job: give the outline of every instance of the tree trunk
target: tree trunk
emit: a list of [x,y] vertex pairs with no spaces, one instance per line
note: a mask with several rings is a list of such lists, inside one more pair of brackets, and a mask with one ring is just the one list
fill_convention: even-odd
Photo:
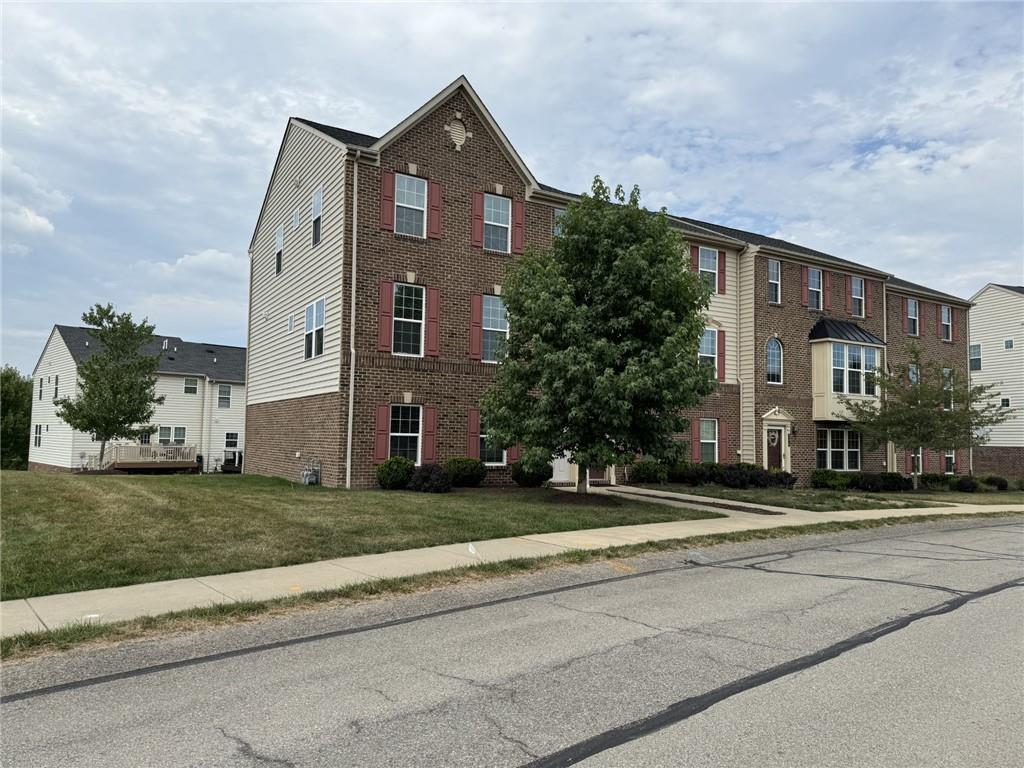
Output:
[[580,494],[587,494],[589,486],[588,479],[588,470],[586,466],[578,465],[576,492]]
[[912,487],[915,491],[919,489],[919,473],[912,471],[911,475],[912,477]]
[[103,465],[103,461],[105,452],[106,440],[102,440],[100,449],[99,458],[99,464],[98,468],[102,469]]

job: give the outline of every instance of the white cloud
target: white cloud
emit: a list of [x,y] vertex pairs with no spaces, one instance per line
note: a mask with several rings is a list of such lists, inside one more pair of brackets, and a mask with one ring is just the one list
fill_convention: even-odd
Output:
[[52,235],[55,230],[53,223],[44,216],[17,202],[5,200],[3,206],[3,225],[6,230],[12,230],[17,234],[30,235]]

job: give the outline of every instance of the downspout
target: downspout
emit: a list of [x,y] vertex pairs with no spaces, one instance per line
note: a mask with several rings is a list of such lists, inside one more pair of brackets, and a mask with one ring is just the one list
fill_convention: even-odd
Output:
[[359,163],[362,151],[355,149],[353,185],[352,228],[350,321],[349,346],[350,357],[348,395],[346,449],[346,464],[345,487],[350,490],[352,486],[352,450],[354,417],[353,413],[356,357],[355,334],[356,312],[357,246],[358,238],[358,207]]
[[[886,280],[880,281],[882,291],[883,305],[882,309],[883,337],[884,344],[882,365],[885,372],[889,373],[888,360],[888,347],[887,314],[888,308]],[[896,456],[895,447],[891,441],[887,441],[886,460],[885,470],[891,472],[896,471]],[[884,397],[884,393],[881,393],[881,397]]]
[[739,415],[739,431],[740,461],[746,461],[747,457],[743,454],[744,416],[743,411],[745,384],[742,374],[742,352],[740,348],[741,318],[740,308],[742,301],[740,291],[741,259],[749,252],[749,243],[737,252],[736,265],[736,297],[735,307],[737,336],[732,345],[737,358],[735,367],[739,391],[739,405],[738,409]]
[[[967,343],[966,347],[967,351],[967,379],[968,395],[970,394],[972,384],[971,380],[970,361],[970,348],[971,344],[970,325],[970,310],[973,304],[964,311],[966,322],[964,332]],[[973,456],[974,444],[974,431],[972,428],[969,440],[968,455],[968,471],[970,476],[974,476]],[[970,408],[971,404],[968,396],[967,407]],[[951,312],[956,311],[951,308]]]
[[204,437],[207,431],[206,419],[205,415],[206,409],[206,399],[209,395],[209,386],[210,380],[208,376],[204,375],[204,382],[203,395],[201,399],[201,403],[200,422],[201,432],[197,447],[198,451],[202,452],[203,460],[202,472],[205,473],[209,470],[207,463],[209,458],[203,447]]

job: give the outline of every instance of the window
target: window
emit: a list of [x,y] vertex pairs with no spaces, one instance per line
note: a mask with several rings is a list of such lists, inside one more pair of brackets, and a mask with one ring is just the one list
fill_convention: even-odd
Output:
[[700,342],[698,358],[699,362],[711,366],[717,375],[717,341],[718,337],[717,330],[713,328],[706,328],[702,336]]
[[955,474],[955,449],[946,449],[944,453],[944,474]]
[[850,344],[832,343],[832,392],[842,394],[876,396],[876,375],[878,356],[876,348]]
[[325,299],[320,299],[306,306],[305,314],[304,359],[311,359],[322,355],[323,351],[325,316]]
[[945,410],[953,410],[953,377],[952,370],[948,368],[942,368],[943,384],[943,388],[945,392],[945,401],[943,406]]
[[392,349],[394,355],[423,356],[424,311],[424,286],[399,283],[394,284],[393,341]]
[[982,370],[982,363],[981,344],[969,344],[969,371],[978,371]]
[[171,443],[172,427],[164,427],[159,427],[158,439],[159,445],[167,445]]
[[238,433],[234,432],[229,432],[225,434],[225,448],[238,448]]
[[919,331],[918,312],[919,309],[918,300],[909,298],[906,300],[907,314],[906,323],[908,335],[917,336]]
[[425,179],[395,173],[395,224],[394,229],[395,233],[425,238],[427,194],[427,183]]
[[814,268],[808,268],[808,308],[816,310],[822,310],[822,270]]
[[941,328],[943,340],[950,341],[952,340],[952,309],[947,305],[941,305]]
[[39,380],[39,385],[38,400],[42,401],[43,397],[43,393],[44,381],[41,376]]
[[41,447],[42,435],[42,425],[35,425],[34,432],[34,447]]
[[489,194],[484,195],[484,249],[507,253],[510,252],[511,222],[511,199]]
[[315,246],[321,241],[322,233],[322,214],[323,192],[322,187],[316,189],[312,196],[312,221],[313,225],[312,240],[312,245]]
[[772,384],[783,384],[783,350],[781,342],[776,338],[768,339],[766,346],[766,382]]
[[1010,406],[1010,398],[1001,398],[1000,405],[1000,407],[1005,408],[1009,408]]
[[231,395],[232,389],[231,385],[225,384],[220,384],[218,387],[218,408],[231,408]]
[[482,325],[483,336],[482,341],[482,360],[486,362],[497,362],[504,353],[504,346],[508,337],[507,311],[500,296],[484,295]]
[[718,460],[718,419],[700,419],[700,455],[702,463],[716,463]]
[[284,225],[280,224],[275,233],[275,274],[280,274],[282,270],[284,242]]
[[698,255],[699,276],[707,285],[712,294],[717,293],[718,267],[718,251],[712,248],[700,247]]
[[911,469],[913,474],[922,474],[922,449],[919,447],[911,452]]
[[168,445],[172,443],[176,445],[184,445],[186,437],[186,427],[182,426],[168,427],[170,426],[159,426],[158,441],[160,445]]
[[1004,350],[1010,350],[1014,349],[1014,341],[1012,338],[1004,340]]
[[851,302],[852,314],[857,317],[864,317],[865,306],[864,301],[865,283],[863,278],[857,277],[851,277]]
[[497,466],[506,464],[506,454],[504,449],[500,447],[492,447],[487,444],[487,435],[485,423],[482,420],[480,424],[479,449],[479,458],[487,465],[492,465]]
[[908,377],[911,384],[917,384],[919,381],[919,365],[912,363],[908,367]]
[[184,385],[183,390],[184,394],[190,394],[194,395],[197,394],[198,386],[198,382],[197,378],[186,377],[184,380]]
[[840,471],[858,471],[860,467],[861,442],[859,433],[851,430],[818,428],[816,435],[816,468],[821,469],[830,469]]
[[140,434],[138,440],[140,445],[150,445],[152,432],[145,432]]
[[420,449],[420,405],[392,405],[390,423],[390,457],[400,456],[407,458],[418,465],[420,461],[419,453]]
[[768,302],[776,304],[781,303],[781,261],[770,259],[768,262]]
[[177,445],[182,445],[185,443],[186,435],[186,428],[183,426],[175,426],[174,429],[174,438],[173,442]]
[[562,219],[566,213],[565,209],[554,209],[553,214],[552,234],[559,237],[562,233]]
[[53,398],[54,400],[58,399],[59,388],[58,383],[59,385],[59,376],[55,374],[54,379],[54,391]]

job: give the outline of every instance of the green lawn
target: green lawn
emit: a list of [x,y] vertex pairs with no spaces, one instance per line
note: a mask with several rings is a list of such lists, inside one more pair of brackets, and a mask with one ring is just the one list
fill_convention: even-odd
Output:
[[981,504],[1024,504],[1024,491],[963,493],[959,492],[929,492],[875,493],[860,491],[841,491],[805,488],[795,489],[766,488],[752,489],[735,489],[714,485],[693,486],[669,483],[662,485],[644,485],[646,488],[739,501],[815,511],[837,511],[871,509],[896,509],[918,507],[942,507],[952,503]]
[[581,496],[548,489],[460,489],[448,494],[344,490],[299,486],[280,480],[250,476],[84,476],[4,471],[0,477],[2,556],[0,560],[0,597],[7,599],[301,563],[330,558],[535,533],[713,517],[708,513],[607,496]]

